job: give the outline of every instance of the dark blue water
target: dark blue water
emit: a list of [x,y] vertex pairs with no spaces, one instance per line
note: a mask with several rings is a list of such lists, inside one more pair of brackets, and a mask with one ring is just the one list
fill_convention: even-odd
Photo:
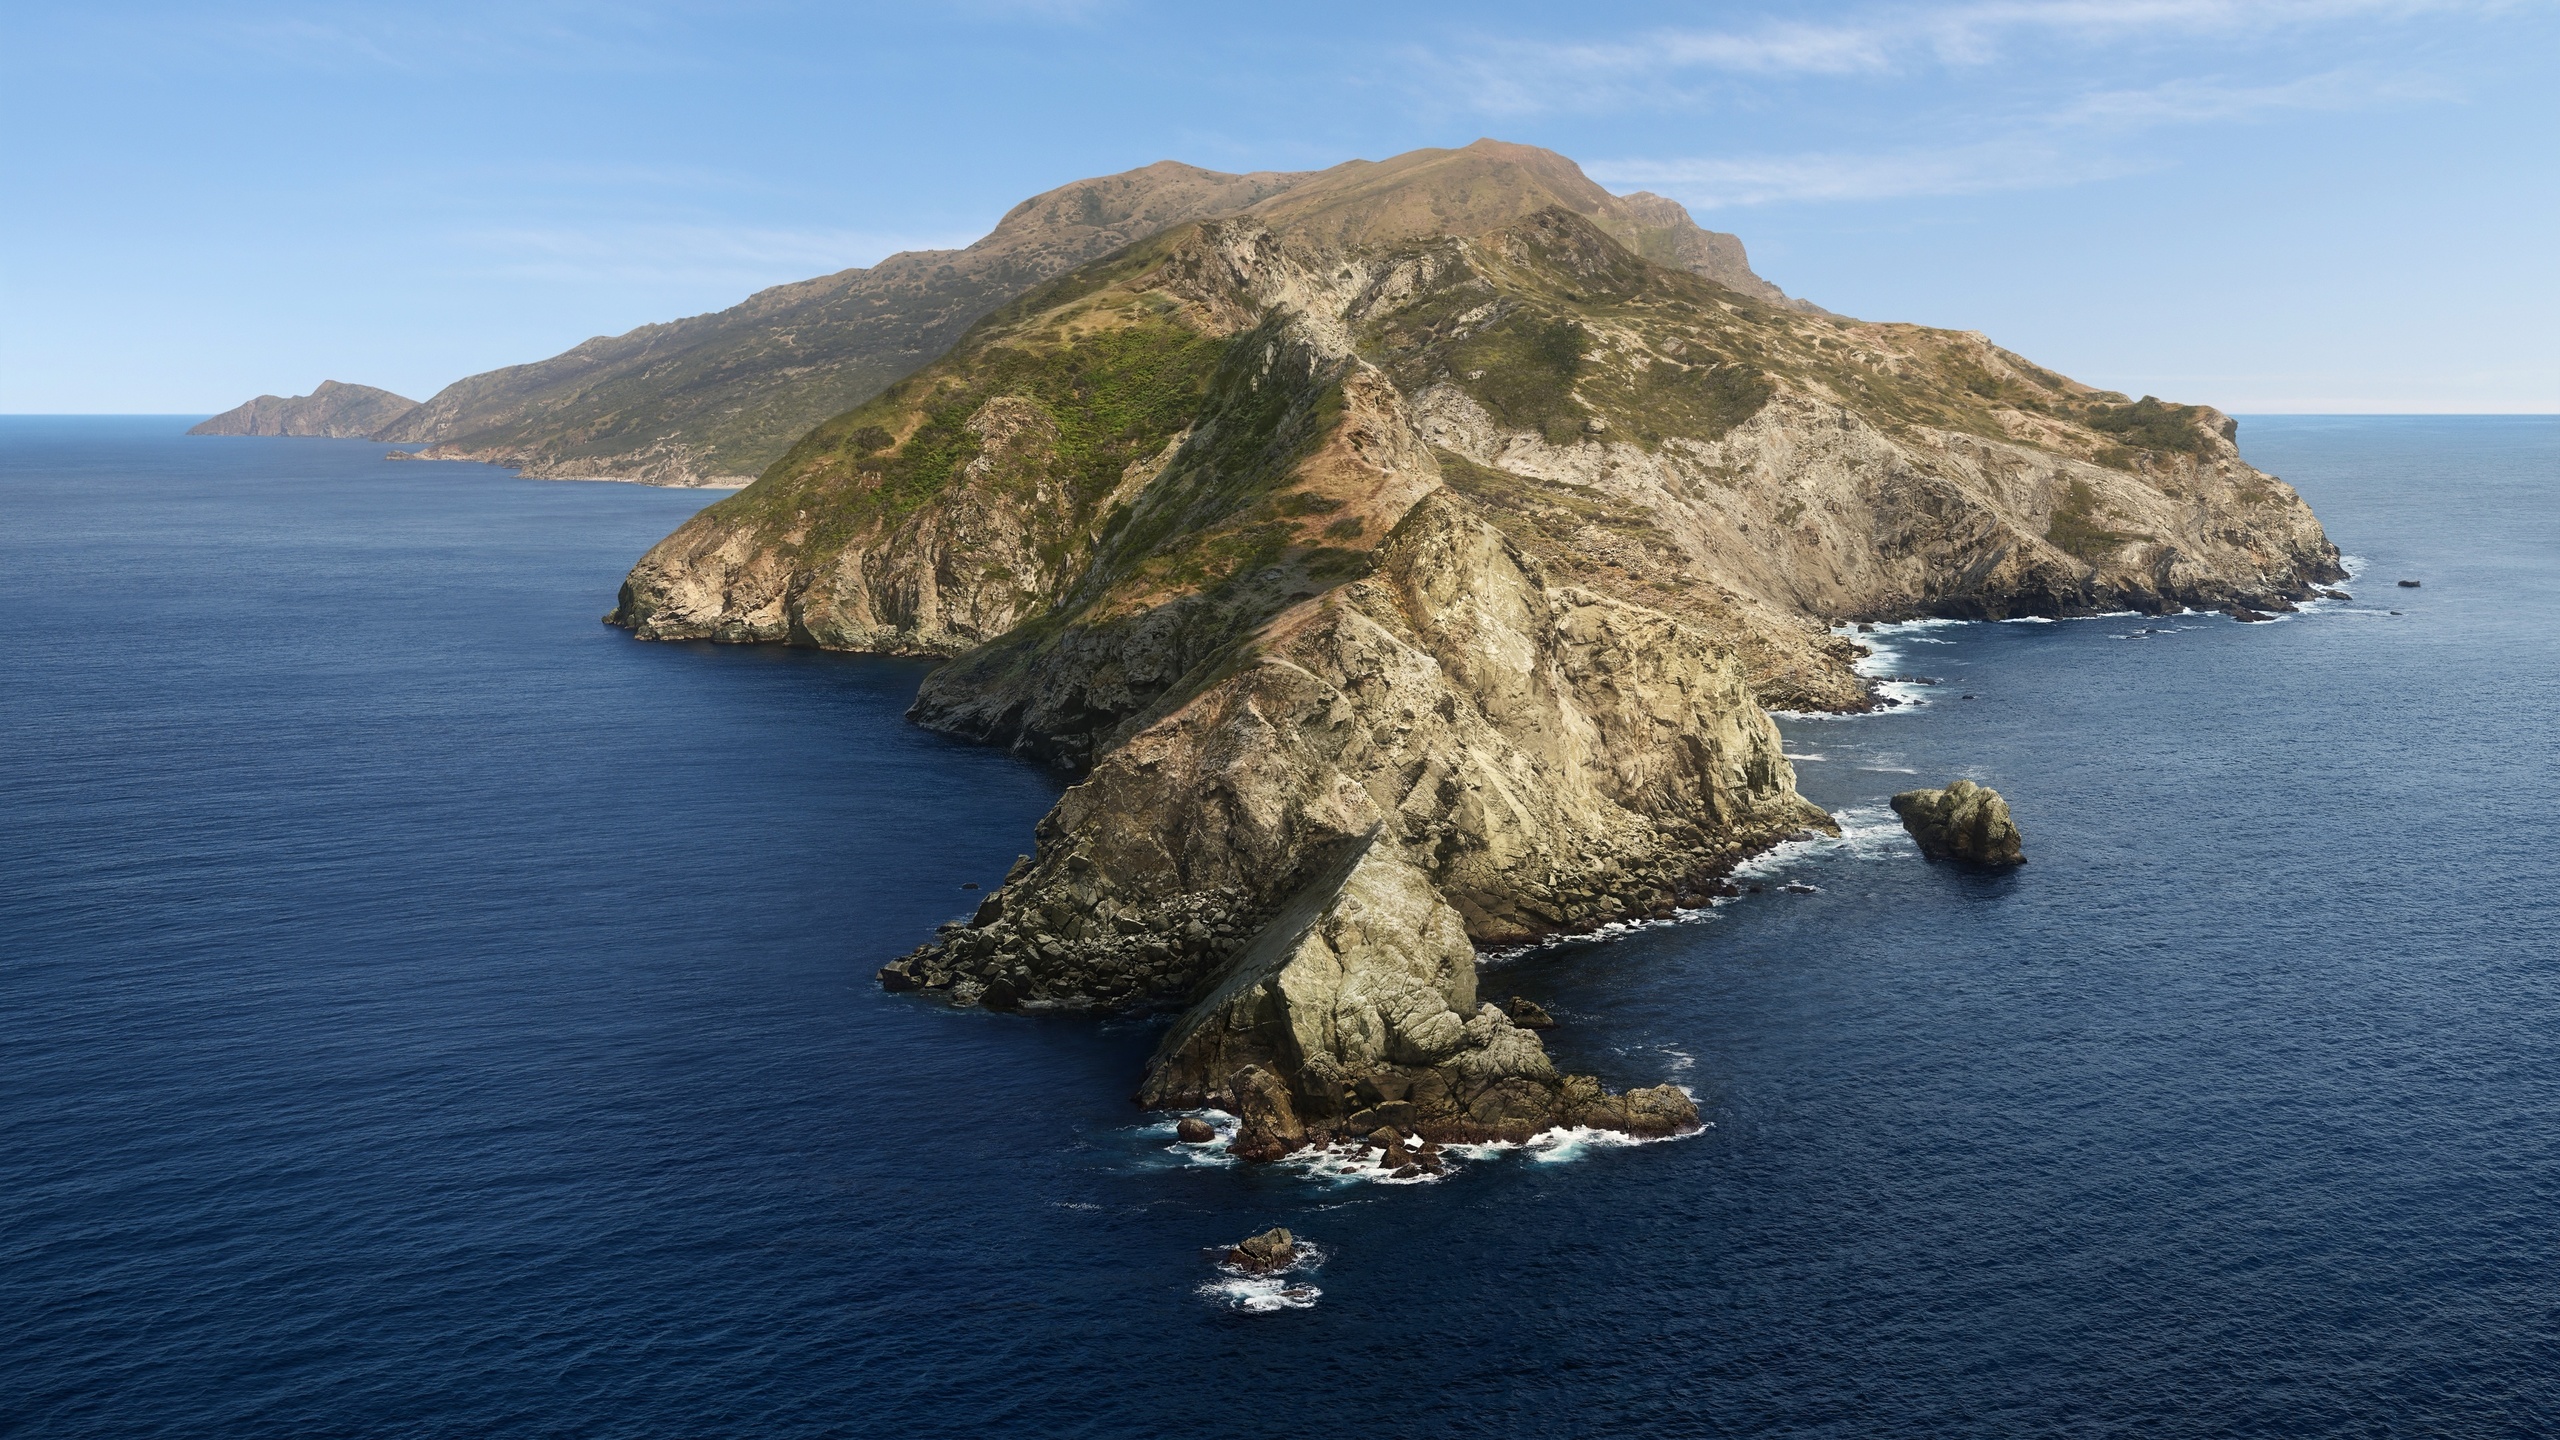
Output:
[[[0,1431],[13,1435],[1837,1434],[2536,1435],[2560,1428],[2560,545],[2560,420],[2247,420],[2244,447],[2302,489],[2364,569],[2352,603],[2266,625],[2118,620],[1920,629],[1892,636],[1892,668],[1943,679],[1924,708],[1787,727],[1806,790],[1849,818],[1850,838],[1771,865],[1819,892],[1754,895],[1704,922],[1517,959],[1486,980],[1558,1011],[1553,1049],[1616,1082],[1692,1085],[1714,1127],[1691,1141],[1485,1160],[1434,1186],[1375,1187],[1175,1163],[1126,1103],[1148,1032],[942,1011],[879,993],[865,977],[1000,875],[1055,792],[1045,775],[903,725],[916,667],[809,653],[640,644],[597,624],[624,566],[703,497],[380,460],[368,444],[182,438],[183,422],[0,419],[0,1273]],[[1890,791],[1967,773],[2012,797],[2034,860],[1996,880],[1925,865],[1879,816]],[[1249,1314],[1210,1294],[1205,1247],[1275,1222],[1327,1247],[1313,1308]]]

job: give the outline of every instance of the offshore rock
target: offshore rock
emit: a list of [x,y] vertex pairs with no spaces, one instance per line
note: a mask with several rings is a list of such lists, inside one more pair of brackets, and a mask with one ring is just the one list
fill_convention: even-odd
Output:
[[1944,789],[1915,790],[1894,795],[1891,804],[1926,856],[1935,859],[1948,859],[1989,867],[2015,866],[2024,862],[2021,837],[2002,798],[1995,790],[1959,779]]
[[1249,1273],[1266,1274],[1284,1269],[1296,1262],[1297,1250],[1292,1232],[1284,1227],[1275,1227],[1260,1234],[1250,1237],[1229,1249],[1224,1258],[1226,1264]]
[[1524,997],[1514,995],[1507,1003],[1504,1010],[1513,1023],[1525,1029],[1544,1030],[1553,1028],[1556,1023],[1550,1014],[1542,1007]]

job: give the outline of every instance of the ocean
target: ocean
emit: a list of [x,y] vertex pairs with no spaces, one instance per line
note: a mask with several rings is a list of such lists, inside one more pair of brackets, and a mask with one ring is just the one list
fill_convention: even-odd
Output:
[[[2244,452],[2301,489],[2354,563],[2353,598],[2254,626],[2209,616],[1885,627],[1871,666],[1911,703],[1868,717],[1783,721],[1802,785],[1846,830],[1755,863],[1760,890],[1695,919],[1490,960],[1481,988],[1545,1005],[1559,1062],[1620,1085],[1685,1084],[1710,1124],[1694,1138],[1480,1153],[1435,1183],[1381,1184],[1194,1154],[1129,1102],[1152,1026],[954,1012],[878,990],[869,975],[1001,879],[1061,779],[903,723],[920,665],[779,649],[641,643],[598,623],[626,566],[706,496],[385,459],[368,443],[184,437],[187,418],[0,418],[0,1029],[0,1436],[154,1436],[2513,1435],[2560,1432],[2560,427],[2560,418],[2242,418]],[[1923,862],[1884,808],[1891,792],[1960,775],[1998,786],[2015,807],[2031,863],[1987,877]],[[1318,1247],[1288,1292],[1221,1276],[1214,1249],[1281,1223]]]

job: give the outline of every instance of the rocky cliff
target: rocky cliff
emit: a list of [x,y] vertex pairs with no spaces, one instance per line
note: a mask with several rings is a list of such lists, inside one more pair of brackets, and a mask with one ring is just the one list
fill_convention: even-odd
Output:
[[810,433],[747,490],[704,511],[635,566],[611,618],[642,634],[950,656],[917,698],[920,722],[1088,772],[1040,826],[1038,850],[966,924],[883,970],[883,983],[1001,1008],[1189,1006],[1144,1081],[1152,1103],[1195,1103],[1278,1077],[1298,1126],[1390,1119],[1451,1137],[1575,1120],[1638,1129],[1680,1124],[1677,1103],[1556,1074],[1534,1035],[1474,1001],[1470,949],[1695,902],[1744,854],[1829,819],[1799,797],[1764,707],[1866,704],[1834,622],[1870,616],[2056,614],[2284,598],[2336,573],[2336,554],[2293,492],[2241,462],[2220,414],[2078,386],[1970,334],[1856,322],[1646,257],[1682,253],[1642,205],[1595,201],[1562,157],[1491,143],[1307,179],[1238,215],[1185,224],[1064,275],[994,312],[945,357]]
[[376,388],[325,380],[310,395],[290,397],[263,395],[192,427],[187,433],[197,435],[241,435],[337,438],[365,438],[415,409],[419,402]]

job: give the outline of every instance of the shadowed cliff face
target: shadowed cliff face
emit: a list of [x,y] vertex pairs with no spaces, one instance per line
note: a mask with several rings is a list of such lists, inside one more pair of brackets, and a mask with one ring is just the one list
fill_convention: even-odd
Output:
[[2336,573],[2335,551],[2292,491],[2241,463],[2218,413],[2091,391],[1968,334],[1862,323],[1760,298],[1642,257],[1575,205],[1546,153],[1487,146],[1326,173],[1240,216],[1183,226],[1068,274],[993,314],[945,358],[809,434],[753,487],[701,513],[635,566],[613,618],[644,636],[766,640],[957,657],[928,680],[912,714],[926,724],[1090,771],[1041,825],[1038,850],[967,925],[883,970],[883,983],[988,1005],[1106,1009],[1191,1003],[1147,1081],[1151,1100],[1291,1106],[1257,1134],[1378,1117],[1450,1138],[1568,1122],[1659,1128],[1668,1104],[1554,1074],[1533,1034],[1471,1011],[1451,945],[1508,941],[1695,902],[1743,855],[1829,819],[1799,797],[1763,706],[1853,708],[1866,702],[1830,621],[1879,616],[2052,614],[2241,601],[2273,605]]

